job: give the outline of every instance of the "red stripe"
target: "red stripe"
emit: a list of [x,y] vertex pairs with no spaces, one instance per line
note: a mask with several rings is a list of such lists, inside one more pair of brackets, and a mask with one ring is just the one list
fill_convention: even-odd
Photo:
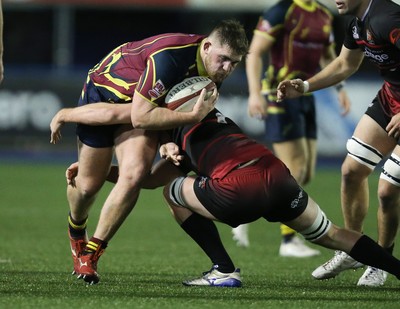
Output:
[[373,49],[382,48],[386,46],[387,45],[375,45],[371,44],[364,40],[356,40],[356,43],[359,45],[364,45],[369,47]]

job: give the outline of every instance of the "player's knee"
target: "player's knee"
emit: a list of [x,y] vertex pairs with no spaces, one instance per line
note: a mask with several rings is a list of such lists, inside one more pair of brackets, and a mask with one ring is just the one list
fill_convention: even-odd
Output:
[[306,229],[302,231],[299,232],[305,239],[312,242],[316,242],[323,237],[328,233],[332,225],[330,221],[322,211],[319,206],[318,209],[316,217],[312,225]]
[[[387,195],[386,192],[390,195],[392,195],[391,192],[392,191],[398,192],[398,188],[400,187],[400,157],[393,153],[391,155],[386,161],[382,168],[381,175],[380,173],[380,178],[388,182],[390,184],[386,186],[385,185],[380,183],[379,189],[382,190],[381,194],[383,195]],[[395,188],[392,187],[395,186]]]
[[102,183],[98,181],[78,181],[80,180],[76,181],[76,186],[77,187],[73,188],[79,195],[81,199],[85,199],[87,200],[92,198],[96,196],[96,195],[100,190],[103,184],[104,183]]
[[[383,157],[379,151],[373,147],[363,142],[359,139],[353,136],[352,138],[347,141],[347,146],[348,156],[343,163],[341,168],[343,180],[346,181],[351,182],[358,178],[363,178],[368,176],[382,159]],[[352,157],[352,160],[348,159]]]
[[307,169],[303,182],[304,183],[299,183],[303,186],[304,186],[310,183],[314,176],[314,172],[312,171],[313,170]]
[[347,141],[346,147],[348,152],[348,156],[352,157],[356,161],[362,165],[366,166],[372,171],[381,160],[382,160],[383,156],[377,149],[372,146],[365,143],[356,137],[352,136],[352,138]]
[[142,185],[141,184],[148,174],[149,170],[140,165],[136,165],[138,166],[130,167],[120,167],[119,171],[120,170],[118,178],[118,182],[122,182],[132,189],[138,188]]
[[296,168],[291,169],[291,173],[292,175],[301,186],[304,186],[308,180],[307,177],[307,168],[305,163],[304,165],[298,166],[294,167]]

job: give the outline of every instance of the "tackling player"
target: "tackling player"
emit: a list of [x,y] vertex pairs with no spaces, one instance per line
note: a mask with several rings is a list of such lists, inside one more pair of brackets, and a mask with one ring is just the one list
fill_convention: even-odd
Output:
[[[239,270],[235,266],[222,244],[217,228],[212,220],[216,220],[234,227],[263,218],[271,222],[282,222],[297,231],[310,241],[327,248],[341,250],[363,263],[385,270],[400,278],[400,261],[387,252],[367,236],[357,232],[337,227],[326,216],[319,207],[297,183],[285,165],[266,147],[245,135],[235,123],[215,109],[198,124],[173,129],[168,139],[172,141],[160,146],[160,156],[178,165],[179,169],[163,159],[153,168],[151,177],[142,183],[143,187],[152,188],[169,183],[164,189],[164,195],[178,224],[201,248],[211,260],[212,268],[201,277],[182,282],[188,286],[240,287],[242,283]],[[72,183],[78,166],[74,163],[67,172],[68,183]],[[109,179],[115,181],[118,174],[114,171]],[[195,171],[198,176],[185,176],[190,171]],[[124,119],[130,119],[126,112]]]

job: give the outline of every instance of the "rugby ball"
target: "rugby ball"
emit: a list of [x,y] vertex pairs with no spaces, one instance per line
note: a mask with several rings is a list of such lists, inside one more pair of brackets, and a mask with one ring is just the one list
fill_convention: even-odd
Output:
[[198,76],[187,78],[171,88],[167,94],[165,100],[165,106],[169,109],[176,111],[183,112],[188,112],[192,111],[193,107],[196,103],[201,92],[204,88],[207,90],[206,99],[210,97],[217,85],[210,79],[206,77]]

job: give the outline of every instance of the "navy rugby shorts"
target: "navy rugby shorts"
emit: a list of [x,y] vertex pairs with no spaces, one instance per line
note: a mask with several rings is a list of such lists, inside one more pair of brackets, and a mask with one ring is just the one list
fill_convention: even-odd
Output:
[[[119,125],[91,126],[82,124],[77,124],[76,133],[80,141],[84,144],[91,147],[96,148],[106,148],[114,146],[114,137],[116,130],[121,126]],[[92,103],[103,102],[107,102],[110,100],[104,97],[104,95],[96,88],[90,79],[84,86],[81,96],[79,100],[78,105],[79,106]]]
[[293,99],[286,99],[279,103],[273,102],[269,103],[268,111],[268,115],[265,121],[265,136],[266,140],[273,143],[287,141],[304,137],[311,139],[316,139],[317,137],[316,113],[314,96],[310,95],[306,95]]

